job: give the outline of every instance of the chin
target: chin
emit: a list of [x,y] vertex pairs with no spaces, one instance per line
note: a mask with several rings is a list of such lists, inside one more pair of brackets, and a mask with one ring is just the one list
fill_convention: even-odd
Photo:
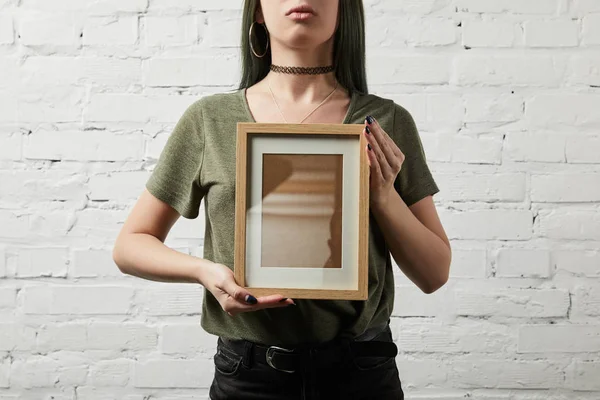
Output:
[[324,37],[323,35],[315,35],[314,29],[311,30],[310,27],[301,27],[296,29],[291,29],[289,33],[283,41],[288,47],[302,49],[311,48],[315,48],[320,46],[326,43],[331,36]]

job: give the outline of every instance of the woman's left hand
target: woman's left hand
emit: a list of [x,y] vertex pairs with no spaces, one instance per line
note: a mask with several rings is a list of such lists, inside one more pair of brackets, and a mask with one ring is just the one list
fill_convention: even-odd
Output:
[[368,116],[365,120],[365,127],[363,131],[368,143],[366,150],[370,169],[370,202],[371,206],[381,207],[385,205],[390,196],[395,194],[394,183],[396,178],[402,167],[405,156],[395,143],[372,116]]

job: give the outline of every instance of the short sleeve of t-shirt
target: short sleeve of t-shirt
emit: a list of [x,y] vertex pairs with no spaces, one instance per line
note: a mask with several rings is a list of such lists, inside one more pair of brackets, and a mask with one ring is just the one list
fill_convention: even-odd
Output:
[[393,137],[396,143],[405,156],[403,164],[394,184],[395,188],[407,205],[409,206],[429,195],[433,195],[439,192],[439,189],[428,166],[421,139],[413,117],[406,109],[399,105],[394,103],[394,112]]
[[188,107],[180,118],[168,139],[160,155],[156,165],[145,185],[148,191],[157,198],[170,205],[184,217],[190,219],[195,219],[199,214],[200,203],[204,195],[204,191],[200,184],[200,170],[202,165],[204,146],[204,138],[202,130],[202,115],[201,100],[198,100]]

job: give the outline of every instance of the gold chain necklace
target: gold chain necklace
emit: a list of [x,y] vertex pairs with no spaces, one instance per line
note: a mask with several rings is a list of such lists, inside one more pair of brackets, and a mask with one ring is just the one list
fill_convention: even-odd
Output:
[[[329,99],[334,93],[337,90],[338,84],[337,80],[334,88],[328,96],[318,105],[311,111],[299,122],[297,123],[301,123],[305,120],[311,115]],[[267,80],[267,82],[272,98],[282,117],[285,122],[288,123],[288,122],[275,98],[274,94],[270,85],[269,80]]]

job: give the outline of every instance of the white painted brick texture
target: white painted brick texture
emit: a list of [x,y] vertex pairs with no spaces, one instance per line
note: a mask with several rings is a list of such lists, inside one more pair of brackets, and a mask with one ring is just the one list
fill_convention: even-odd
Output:
[[[430,167],[442,191],[434,199],[454,249],[450,282],[435,294],[425,295],[398,270],[392,328],[400,351],[397,362],[407,398],[426,400],[555,400],[600,398],[600,0],[364,0],[367,22],[367,65],[370,91],[404,105],[416,119]],[[112,244],[179,117],[188,105],[200,97],[236,87],[239,77],[238,43],[243,0],[0,0],[0,400],[34,399],[75,400],[207,399],[217,339],[203,331],[199,324],[203,294],[199,286],[150,282],[121,274],[111,259]],[[191,255],[203,254],[204,208],[197,220],[178,220],[166,244]]]

